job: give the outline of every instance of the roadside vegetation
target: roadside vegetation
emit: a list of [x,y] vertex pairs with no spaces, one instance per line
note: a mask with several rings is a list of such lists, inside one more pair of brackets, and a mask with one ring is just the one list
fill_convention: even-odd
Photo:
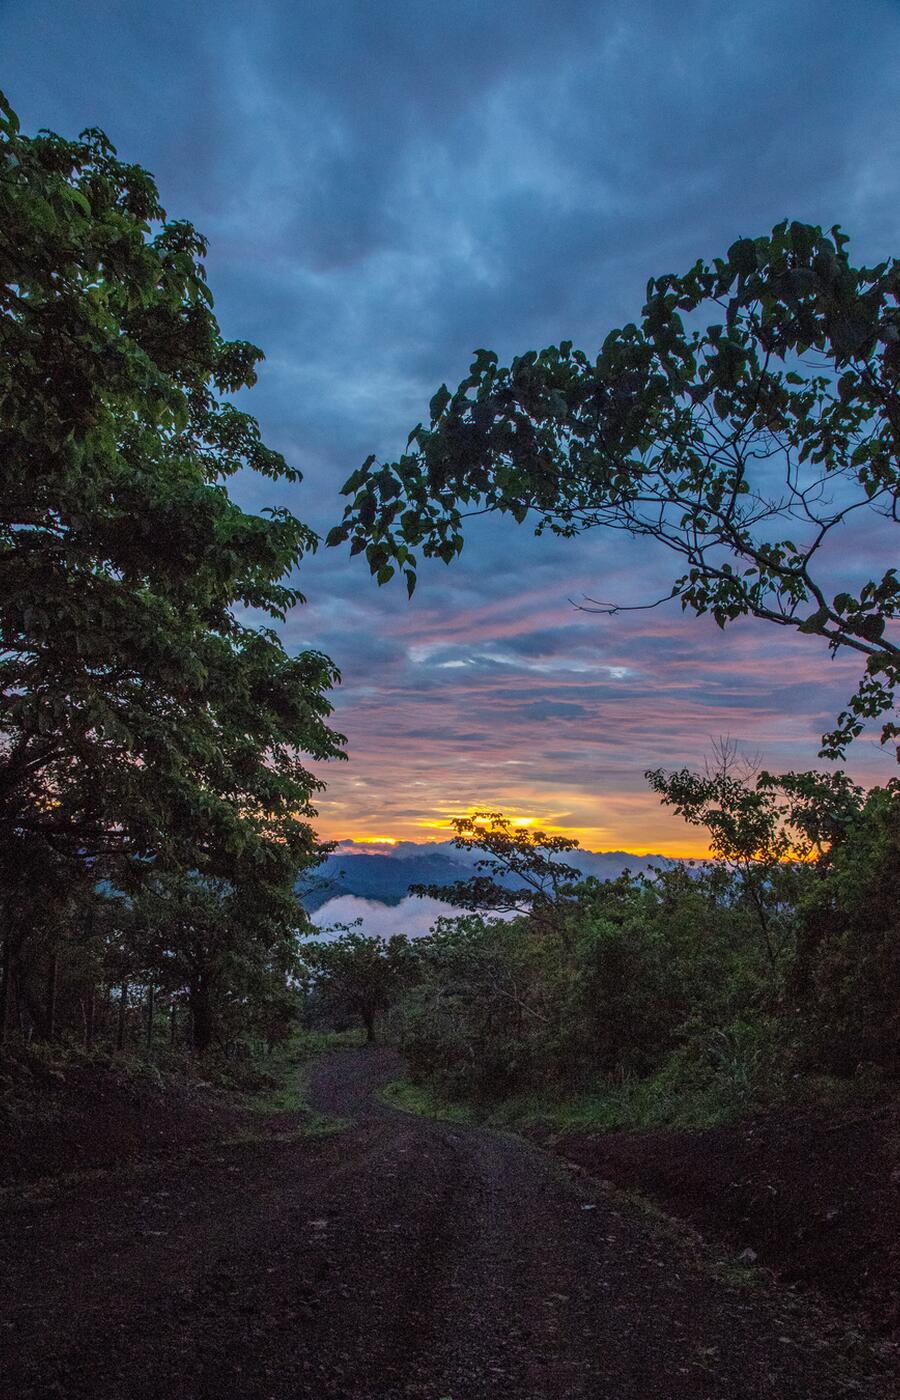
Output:
[[323,857],[310,823],[318,782],[305,763],[340,755],[342,739],[327,727],[335,668],[318,652],[289,656],[272,626],[303,600],[290,578],[317,537],[285,509],[246,513],[228,496],[227,483],[238,471],[292,483],[300,474],[262,441],[257,421],[229,399],[254,383],[261,350],[221,336],[204,267],[205,241],[189,223],[168,218],[149,173],[120,159],[104,133],[91,129],[72,142],[48,132],[25,136],[10,105],[0,96],[0,978],[0,1040],[13,1064],[22,1045],[80,1046],[86,1054],[238,1057],[283,1042],[297,1027],[297,939],[310,927],[294,893],[298,875]]
[[705,773],[652,773],[647,776],[662,799],[708,832],[712,858],[609,881],[582,880],[563,858],[574,843],[513,827],[500,813],[485,813],[457,821],[458,841],[481,850],[478,872],[469,882],[425,891],[472,912],[439,921],[428,938],[385,945],[353,935],[329,946],[313,994],[352,1013],[367,986],[378,995],[384,1033],[401,1048],[411,1068],[406,1104],[468,1110],[497,1122],[545,1121],[555,1125],[606,1128],[715,1124],[775,1105],[833,1104],[890,1096],[900,1075],[900,909],[896,893],[900,857],[900,784],[864,792],[840,773],[773,776],[750,771],[731,743],[720,744]]
[[459,1121],[558,1133],[734,1125],[773,1109],[817,1108],[835,1116],[896,1103],[900,1076],[900,782],[865,792],[840,772],[771,776],[743,760],[735,744],[725,739],[715,749],[703,773],[650,771],[648,781],[664,802],[707,834],[711,857],[605,882],[582,878],[564,859],[576,843],[512,825],[502,814],[486,812],[456,821],[458,843],[480,851],[477,873],[468,882],[418,891],[469,910],[463,917],[440,919],[427,938],[383,941],[353,933],[304,955],[312,974],[309,1005],[318,1015],[360,1021],[403,1050],[410,1078],[391,1084],[385,1098],[400,1109]]
[[8,1042],[0,1063],[0,1194],[30,1189],[30,1185],[93,1171],[148,1166],[153,1162],[237,1143],[288,1142],[342,1131],[347,1121],[315,1109],[308,1100],[311,1067],[326,1053],[363,1043],[360,1031],[296,1030],[270,1054],[227,1059],[219,1052],[202,1057],[162,1047],[121,1052],[98,1047],[88,1052],[78,1045]]

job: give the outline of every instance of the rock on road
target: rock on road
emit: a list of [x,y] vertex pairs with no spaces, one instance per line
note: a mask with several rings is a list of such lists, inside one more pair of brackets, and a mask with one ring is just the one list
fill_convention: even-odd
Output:
[[376,1089],[398,1073],[399,1060],[390,1050],[369,1048],[326,1055],[313,1072],[310,1095],[315,1108],[351,1120],[345,1131],[316,1139],[235,1143],[196,1155],[178,1167],[163,1163],[63,1187],[45,1200],[27,1195],[9,1203],[0,1223],[0,1397],[18,1400],[171,1400],[306,1400],[513,1400],[766,1400],[819,1400],[892,1394],[888,1378],[864,1375],[836,1342],[823,1340],[805,1311],[774,1291],[726,1283],[686,1241],[597,1185],[573,1179],[553,1157],[510,1136],[409,1116],[378,1102]]

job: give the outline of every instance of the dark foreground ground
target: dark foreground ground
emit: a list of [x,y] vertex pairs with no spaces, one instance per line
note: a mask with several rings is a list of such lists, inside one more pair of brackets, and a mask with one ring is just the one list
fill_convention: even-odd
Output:
[[778,1109],[729,1126],[682,1130],[672,1128],[598,1133],[574,1131],[555,1136],[547,1145],[592,1176],[638,1192],[738,1255],[751,1249],[761,1266],[775,1270],[781,1282],[822,1293],[863,1327],[900,1345],[900,1105],[895,1101],[879,1107],[831,1112],[816,1108]]
[[372,1092],[398,1071],[391,1052],[360,1048],[326,1056],[313,1076],[314,1107],[352,1120],[348,1129],[326,1137],[199,1146],[178,1158],[9,1192],[0,1217],[0,1396],[89,1400],[343,1397],[354,1400],[590,1397],[594,1400],[744,1400],[899,1395],[898,1377],[807,1301],[717,1274],[698,1246],[537,1148],[486,1130],[415,1119],[379,1104]]

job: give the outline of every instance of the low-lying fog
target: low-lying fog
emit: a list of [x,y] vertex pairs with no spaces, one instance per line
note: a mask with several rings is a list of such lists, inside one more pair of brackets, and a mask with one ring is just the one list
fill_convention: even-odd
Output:
[[322,937],[338,937],[344,929],[334,929],[334,925],[349,925],[358,919],[362,920],[358,931],[368,936],[376,936],[387,939],[396,934],[412,938],[426,935],[436,920],[442,916],[451,917],[460,915],[464,911],[429,897],[405,896],[396,906],[352,895],[346,895],[329,900],[311,915],[312,921],[322,932]]

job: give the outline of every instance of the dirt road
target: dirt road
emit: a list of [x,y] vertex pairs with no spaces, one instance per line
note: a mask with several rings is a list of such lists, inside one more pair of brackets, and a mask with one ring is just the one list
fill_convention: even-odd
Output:
[[390,1051],[363,1048],[327,1056],[314,1072],[311,1095],[317,1108],[352,1120],[346,1131],[312,1141],[241,1143],[198,1153],[188,1162],[74,1183],[42,1199],[14,1198],[0,1216],[0,1396],[12,1398],[251,1400],[341,1397],[345,1400],[553,1400],[565,1396],[603,1400],[748,1400],[891,1395],[890,1380],[875,1375],[784,1296],[724,1282],[691,1249],[635,1208],[570,1175],[553,1158],[508,1136],[411,1117],[381,1105],[372,1093],[398,1070]]

